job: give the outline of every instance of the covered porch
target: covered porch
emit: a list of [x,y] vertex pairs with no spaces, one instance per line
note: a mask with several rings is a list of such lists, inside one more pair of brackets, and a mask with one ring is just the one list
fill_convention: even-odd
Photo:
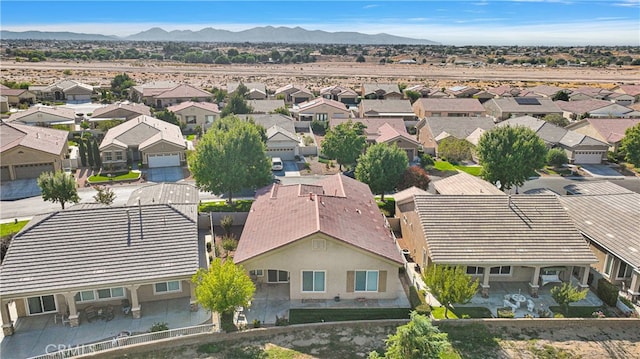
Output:
[[136,319],[130,314],[126,315],[121,311],[115,311],[113,320],[95,319],[90,322],[83,322],[81,326],[72,327],[56,318],[56,314],[44,314],[36,316],[20,317],[15,324],[15,335],[3,337],[0,348],[3,359],[26,358],[75,346],[110,339],[125,331],[133,334],[147,332],[154,323],[165,321],[170,329],[193,326],[212,322],[212,313],[202,308],[191,312],[191,305],[189,297],[179,298],[142,303],[144,315]]

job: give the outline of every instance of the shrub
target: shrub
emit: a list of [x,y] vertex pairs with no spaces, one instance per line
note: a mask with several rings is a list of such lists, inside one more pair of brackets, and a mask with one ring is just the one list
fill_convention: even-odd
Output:
[[409,300],[412,308],[416,309],[417,307],[426,303],[426,301],[423,293],[422,292],[417,290],[415,286],[411,286],[410,288],[409,286]]
[[304,169],[309,170],[311,169],[311,167],[310,163],[306,162],[304,164]]
[[606,279],[602,278],[598,280],[597,294],[599,298],[609,306],[615,306],[618,298],[619,288],[609,282]]
[[261,324],[260,320],[256,319],[254,319],[253,322],[253,327],[256,328],[260,328]]
[[[305,146],[310,146],[314,144],[314,139],[310,136],[305,135],[303,138],[303,142]],[[299,160],[299,155],[298,158],[297,160]]]
[[565,316],[561,313],[554,313],[553,318],[565,318]]
[[168,324],[165,322],[155,322],[151,327],[149,331],[152,332],[157,332],[169,330]]
[[284,317],[278,317],[276,314],[276,320],[275,325],[278,326],[288,326],[289,324],[289,322],[287,318],[283,316]]
[[564,164],[568,163],[568,158],[564,150],[563,150],[559,148],[553,148],[548,151],[546,159],[548,165],[558,168],[562,167]]
[[514,318],[515,315],[511,308],[505,307],[501,308],[498,308],[497,311],[497,317],[500,318]]
[[200,353],[206,353],[208,354],[217,353],[221,352],[222,348],[222,347],[215,343],[209,343],[207,344],[203,344],[199,346],[198,347],[197,352]]
[[436,164],[431,156],[431,155],[425,153],[420,156],[420,162],[422,167],[426,169],[428,169],[434,166]]
[[211,242],[207,242],[206,245],[207,252],[210,253],[212,250],[212,244]]
[[237,246],[237,240],[232,236],[224,236],[222,240],[222,247],[227,251],[232,251],[236,250]]
[[379,208],[385,216],[389,217],[393,217],[395,214],[395,201],[394,199],[390,197],[386,197],[383,203],[379,200],[377,200],[377,203]]
[[222,217],[220,221],[220,224],[224,231],[226,236],[229,236],[231,232],[231,228],[233,225],[233,217],[229,215]]
[[325,135],[326,132],[328,128],[328,122],[326,121],[313,120],[311,123],[311,128],[314,133],[318,135]]

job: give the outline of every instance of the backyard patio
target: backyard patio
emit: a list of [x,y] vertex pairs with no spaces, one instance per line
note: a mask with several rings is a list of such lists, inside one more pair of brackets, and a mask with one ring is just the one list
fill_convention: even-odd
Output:
[[[483,307],[488,308],[491,312],[492,316],[497,317],[497,309],[506,307],[505,300],[509,301],[514,307],[514,318],[522,318],[528,314],[534,317],[540,317],[539,312],[550,311],[550,307],[558,305],[552,297],[550,292],[553,287],[561,285],[555,283],[544,286],[539,289],[537,298],[532,297],[528,291],[529,287],[528,282],[492,282],[488,297],[484,298],[479,292],[474,296],[468,304],[457,304],[456,307]],[[604,304],[593,291],[589,290],[585,299],[577,302],[571,303],[570,306],[575,306],[598,307]],[[534,304],[529,311],[529,300]],[[514,297],[521,300],[516,301]],[[577,282],[572,284],[577,286]]]
[[147,332],[154,323],[163,322],[167,323],[170,329],[194,326],[209,322],[211,322],[212,316],[208,311],[201,308],[196,312],[190,312],[190,301],[188,297],[168,300],[142,303],[142,317],[134,320],[130,314],[125,316],[122,311],[116,310],[114,319],[107,321],[96,318],[89,323],[85,320],[77,327],[70,327],[64,324],[52,314],[22,317],[17,321],[14,335],[2,338],[0,349],[3,359],[26,358],[71,347],[111,339],[124,330],[134,334]]

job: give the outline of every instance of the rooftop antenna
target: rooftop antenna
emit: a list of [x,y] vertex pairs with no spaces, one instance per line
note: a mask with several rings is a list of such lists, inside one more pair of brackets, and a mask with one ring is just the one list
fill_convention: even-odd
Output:
[[140,230],[140,239],[143,240],[143,231],[142,216],[142,212],[140,199],[138,200],[139,212]]

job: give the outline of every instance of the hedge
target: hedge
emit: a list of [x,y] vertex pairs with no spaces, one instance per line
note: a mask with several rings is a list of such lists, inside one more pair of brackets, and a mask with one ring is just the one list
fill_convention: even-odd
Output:
[[602,278],[598,280],[597,294],[599,298],[609,306],[616,306],[617,301],[618,297],[619,289],[618,287],[612,284],[605,279]]

